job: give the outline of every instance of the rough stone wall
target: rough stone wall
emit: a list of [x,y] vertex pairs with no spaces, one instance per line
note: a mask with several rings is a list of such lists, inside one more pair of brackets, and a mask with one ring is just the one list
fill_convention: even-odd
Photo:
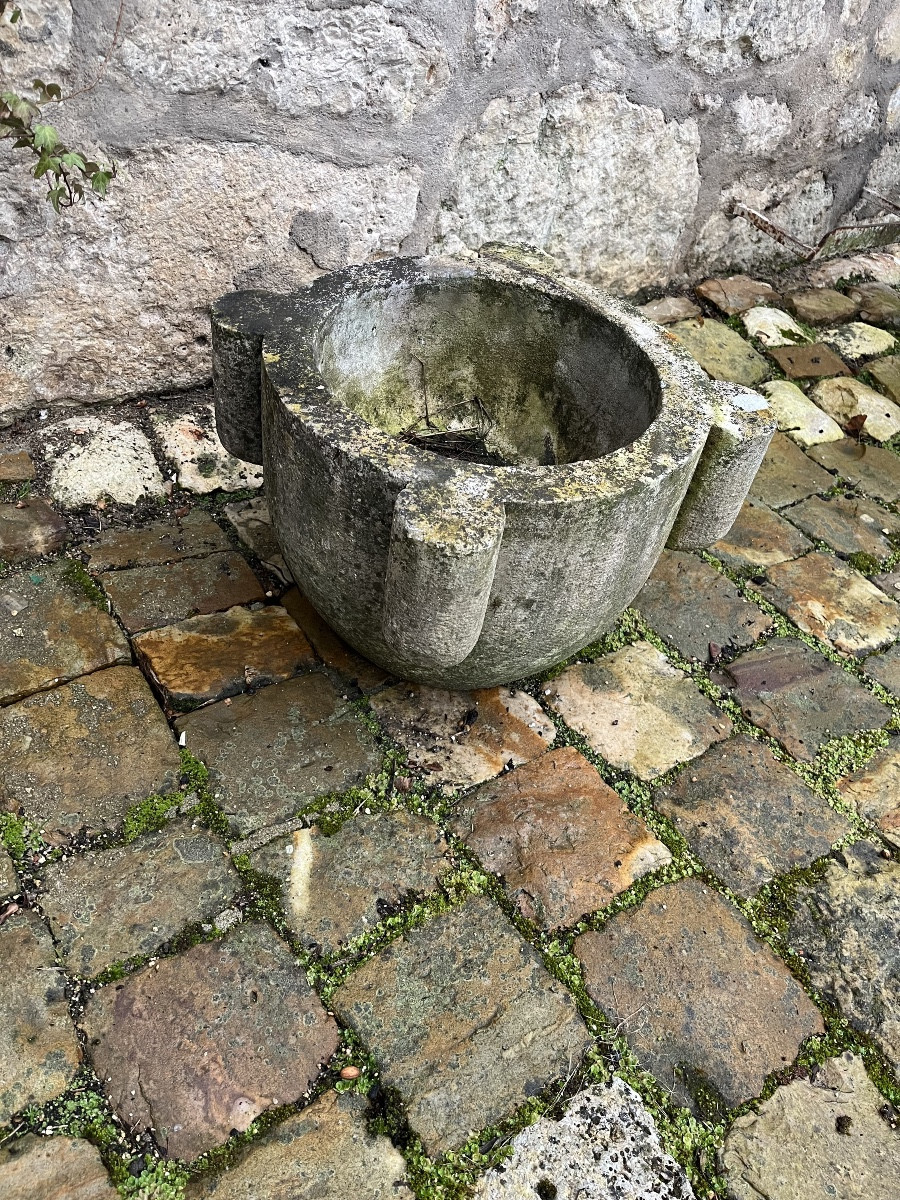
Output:
[[[779,258],[775,245],[727,212],[734,198],[763,209],[798,236],[814,239],[841,216],[859,210],[863,183],[890,191],[900,184],[900,7],[894,0],[337,0],[126,0],[119,43],[99,84],[68,101],[53,117],[64,133],[115,158],[120,170],[108,200],[55,217],[8,143],[0,144],[0,424],[33,406],[72,400],[94,402],[201,383],[209,376],[207,304],[233,286],[291,286],[326,270],[382,254],[474,250],[486,239],[524,240],[550,250],[579,275],[624,294],[730,266],[759,269]],[[75,93],[91,82],[112,40],[120,0],[20,0],[25,20],[0,32],[0,65],[6,85],[56,77]]]

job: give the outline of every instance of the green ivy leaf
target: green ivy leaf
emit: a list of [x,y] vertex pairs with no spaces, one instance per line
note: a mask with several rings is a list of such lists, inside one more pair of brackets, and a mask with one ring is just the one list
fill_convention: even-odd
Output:
[[60,138],[55,128],[50,125],[38,123],[33,126],[33,138],[35,147],[39,150],[47,149],[51,149],[60,144]]
[[69,151],[64,153],[60,156],[60,160],[63,165],[85,172],[87,170],[85,161],[81,155],[76,152]]
[[94,192],[103,197],[106,195],[109,183],[113,177],[111,171],[105,171],[101,170],[94,173],[91,178],[91,186]]

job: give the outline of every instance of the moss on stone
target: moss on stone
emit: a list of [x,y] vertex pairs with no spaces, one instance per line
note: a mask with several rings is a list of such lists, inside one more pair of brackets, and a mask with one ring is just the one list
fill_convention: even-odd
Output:
[[64,568],[62,574],[63,579],[71,586],[82,593],[99,609],[104,612],[108,612],[108,604],[105,594],[79,561],[70,558]]

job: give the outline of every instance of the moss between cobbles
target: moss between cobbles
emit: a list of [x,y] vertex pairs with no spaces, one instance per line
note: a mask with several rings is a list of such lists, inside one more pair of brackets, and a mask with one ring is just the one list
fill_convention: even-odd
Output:
[[106,595],[78,560],[69,559],[62,573],[62,577],[70,586],[79,591],[89,599],[94,606],[105,613],[109,611]]

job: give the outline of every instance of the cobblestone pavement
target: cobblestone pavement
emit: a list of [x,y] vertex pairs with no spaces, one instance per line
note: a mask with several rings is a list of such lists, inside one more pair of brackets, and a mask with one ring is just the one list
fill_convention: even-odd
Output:
[[278,1200],[518,1198],[897,1200],[900,1165],[900,357],[892,331],[898,293],[881,283],[798,289],[790,296],[742,278],[707,282],[691,297],[647,306],[717,377],[752,382],[767,395],[781,427],[733,531],[704,554],[667,553],[614,631],[545,678],[459,695],[395,681],[340,642],[294,586],[272,535],[258,471],[228,459],[211,430],[207,395],[66,415],[12,429],[0,461],[0,1188],[4,1200],[207,1197]]

